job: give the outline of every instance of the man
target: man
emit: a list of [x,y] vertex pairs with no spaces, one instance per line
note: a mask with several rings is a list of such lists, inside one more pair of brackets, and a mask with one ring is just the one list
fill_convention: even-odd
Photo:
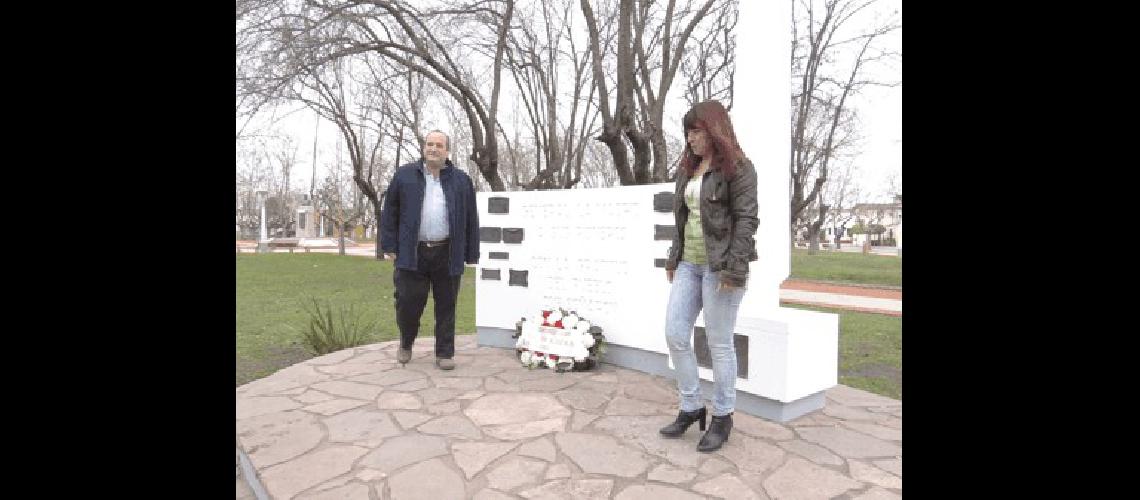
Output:
[[399,167],[391,179],[382,204],[381,223],[381,247],[386,257],[394,259],[395,304],[397,324],[400,331],[400,346],[397,352],[397,361],[404,365],[410,360],[412,347],[418,332],[429,289],[433,294],[435,317],[435,365],[442,370],[454,369],[455,308],[465,263],[476,264],[479,258],[478,220],[473,183],[468,175],[454,166],[448,158],[449,138],[441,131],[433,130],[424,138],[423,159]]

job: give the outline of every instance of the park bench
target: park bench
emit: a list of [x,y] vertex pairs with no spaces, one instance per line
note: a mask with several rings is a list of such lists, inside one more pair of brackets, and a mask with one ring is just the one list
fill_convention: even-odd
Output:
[[[303,249],[306,254],[313,250],[323,250],[338,249],[340,245],[301,245],[300,239],[296,238],[276,238],[266,242],[270,252],[280,249],[288,250],[290,254]],[[253,253],[257,253],[257,246],[243,246],[239,245],[237,248],[237,254],[247,250]],[[354,243],[346,241],[346,248],[353,246]]]

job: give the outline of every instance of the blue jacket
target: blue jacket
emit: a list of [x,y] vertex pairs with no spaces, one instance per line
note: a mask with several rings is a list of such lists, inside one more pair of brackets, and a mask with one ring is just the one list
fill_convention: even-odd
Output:
[[[393,176],[386,191],[381,212],[381,250],[386,253],[397,253],[395,267],[399,269],[417,270],[418,233],[426,183],[422,159],[399,167]],[[479,225],[475,191],[470,177],[447,160],[445,168],[441,170],[440,179],[446,202],[450,244],[449,272],[453,277],[464,273],[464,263],[477,264],[479,257]]]

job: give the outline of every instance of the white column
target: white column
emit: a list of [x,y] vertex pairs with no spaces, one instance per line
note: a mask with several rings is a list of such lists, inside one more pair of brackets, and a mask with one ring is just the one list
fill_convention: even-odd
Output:
[[260,253],[268,252],[266,222],[266,216],[267,192],[263,190],[257,192],[257,195],[260,206],[260,229],[257,250]]
[[791,20],[790,3],[786,0],[740,1],[736,35],[737,47],[734,103],[730,113],[738,140],[745,154],[752,160],[757,172],[759,225],[756,236],[757,261],[751,264],[749,289],[742,302],[742,312],[779,307],[779,285],[790,273],[789,192],[791,70],[790,66]]
[[259,242],[263,242],[267,240],[267,231],[265,222],[266,216],[266,207],[263,201],[261,208],[261,216],[260,235]]
[[903,246],[902,243],[902,222],[898,223],[896,239],[897,241],[897,255],[901,257],[902,255],[902,250]]

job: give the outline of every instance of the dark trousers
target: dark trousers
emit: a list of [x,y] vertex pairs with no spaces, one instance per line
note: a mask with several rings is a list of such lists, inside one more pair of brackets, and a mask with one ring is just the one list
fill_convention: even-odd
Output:
[[449,244],[429,247],[421,243],[417,247],[417,270],[394,269],[396,319],[400,334],[401,348],[411,349],[418,334],[421,316],[426,305],[429,288],[433,294],[435,321],[435,353],[438,358],[452,358],[454,354],[455,318],[455,308],[462,275],[454,276],[449,275]]

